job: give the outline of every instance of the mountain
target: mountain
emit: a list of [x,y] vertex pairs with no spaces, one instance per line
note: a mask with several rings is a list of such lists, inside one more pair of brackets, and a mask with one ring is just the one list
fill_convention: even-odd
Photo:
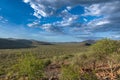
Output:
[[34,40],[18,39],[10,38],[0,38],[0,49],[7,49],[20,48],[26,48],[35,47],[37,45],[51,45],[51,43],[38,41]]
[[97,42],[94,40],[86,40],[82,42],[84,45],[89,46]]
[[97,41],[92,40],[88,40],[81,42],[68,42],[58,43],[60,42],[56,43],[58,42],[54,43],[45,42],[33,40],[20,39],[8,38],[0,38],[0,49],[10,49],[23,48],[29,48],[34,47],[38,45],[47,45],[60,44],[78,44],[82,46],[90,46],[90,45],[95,43]]
[[78,42],[57,42],[53,44],[78,44],[82,46],[89,46],[97,42],[94,40],[84,40],[86,41]]

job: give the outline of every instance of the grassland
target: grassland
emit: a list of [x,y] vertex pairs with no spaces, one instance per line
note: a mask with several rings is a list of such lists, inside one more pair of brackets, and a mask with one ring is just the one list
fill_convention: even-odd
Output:
[[0,80],[119,80],[120,70],[120,62],[119,64],[120,58],[120,53],[119,49],[120,47],[120,43],[117,41],[106,39],[102,40],[101,40],[91,46],[87,46],[82,43],[68,43],[49,45],[37,45],[37,46],[32,48],[14,49],[0,49]]
[[87,47],[84,47],[79,44],[56,44],[54,45],[38,45],[37,47],[33,48],[13,49],[1,49],[0,52],[0,72],[1,78],[3,75],[3,77],[7,75],[5,74],[8,74],[11,67],[18,63],[17,60],[22,56],[25,54],[31,54],[35,56],[36,58],[41,60],[42,58],[42,60],[46,59],[53,60],[58,57],[70,55],[74,55],[81,52],[85,51]]

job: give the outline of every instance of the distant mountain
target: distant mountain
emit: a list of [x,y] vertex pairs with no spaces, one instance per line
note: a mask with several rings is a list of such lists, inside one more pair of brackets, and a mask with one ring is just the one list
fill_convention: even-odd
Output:
[[58,43],[60,42],[53,43],[55,42],[52,43],[39,41],[33,40],[20,39],[8,38],[0,38],[0,49],[8,49],[21,48],[29,48],[34,47],[38,45],[47,45],[60,44],[79,44],[83,46],[90,46],[90,45],[95,43],[97,41],[93,40],[88,40],[81,42],[64,42]]
[[72,45],[77,44],[83,46],[89,46],[97,42],[94,40],[84,40],[86,41],[78,42],[55,42],[52,44],[72,44],[70,45],[74,44]]
[[86,40],[82,42],[84,45],[89,46],[95,43],[97,41],[93,40]]
[[35,47],[37,45],[51,45],[51,43],[38,41],[34,40],[18,39],[10,38],[5,39],[7,38],[0,38],[0,49],[7,49],[20,48],[26,48]]

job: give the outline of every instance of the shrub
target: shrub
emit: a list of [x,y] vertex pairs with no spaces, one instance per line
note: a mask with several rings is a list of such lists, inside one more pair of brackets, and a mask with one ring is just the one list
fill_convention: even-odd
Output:
[[44,62],[44,66],[46,67],[53,62],[49,59],[45,59]]
[[79,80],[80,77],[79,70],[75,69],[75,67],[71,66],[64,66],[63,68],[62,66],[61,77],[60,75],[60,80]]
[[[92,53],[93,54],[89,56],[92,58],[93,56],[93,65],[95,69],[96,67],[96,61],[99,65],[100,63],[101,62],[107,64],[110,68],[111,69],[113,68],[111,67],[115,64],[113,63],[117,63],[115,62],[118,61],[119,57],[117,57],[118,54],[119,56],[118,51],[120,47],[120,45],[118,41],[107,39],[103,39],[98,41],[90,47],[90,49]],[[112,70],[111,71],[112,73]]]
[[107,55],[112,53],[117,52],[120,46],[118,42],[119,41],[116,41],[108,39],[103,39],[96,42],[96,43],[91,46],[91,48],[90,48],[93,53],[103,55],[101,54],[106,54]]
[[60,80],[98,80],[96,76],[93,72],[89,73],[80,73],[79,67],[78,67],[74,65],[75,66],[69,65],[71,66],[64,66],[62,69],[61,73]]
[[84,74],[80,76],[80,80],[98,80],[95,74],[93,73],[84,73]]
[[37,60],[33,55],[29,54],[25,54],[18,60],[18,64],[13,67],[13,70],[18,73],[18,76],[21,77],[27,77],[30,79],[28,80],[38,79],[42,78],[44,76],[43,72],[44,74],[43,70],[45,66],[44,62],[41,60]]

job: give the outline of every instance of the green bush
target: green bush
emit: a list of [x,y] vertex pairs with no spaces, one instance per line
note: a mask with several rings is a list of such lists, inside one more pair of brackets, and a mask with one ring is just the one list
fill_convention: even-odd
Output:
[[91,53],[89,57],[89,61],[92,62],[93,66],[93,69],[96,69],[96,65],[102,63],[102,64],[105,63],[109,65],[110,65],[108,62],[112,63],[113,66],[113,63],[117,63],[115,62],[119,60],[119,57],[116,56],[120,54],[119,53],[118,51],[120,47],[120,45],[118,41],[107,39],[103,39],[98,41],[90,47],[90,49]]
[[94,52],[94,56],[99,56],[113,54],[111,53],[117,52],[120,47],[120,43],[119,45],[118,41],[107,39],[103,39],[96,42],[96,43],[92,45],[90,49],[93,54]]
[[79,69],[78,71],[75,67],[71,66],[66,66],[62,67],[61,73],[60,80],[79,80],[80,76]]
[[88,56],[86,54],[82,54],[80,55],[76,55],[73,59],[71,64],[81,67],[82,67],[88,63],[89,61],[88,60]]
[[53,62],[49,59],[45,59],[44,62],[44,66],[46,67]]
[[64,66],[62,69],[61,73],[60,80],[98,80],[97,77],[93,72],[89,73],[80,73],[79,67],[78,67],[74,65],[75,66],[71,65],[69,66]]
[[13,68],[14,72],[18,73],[18,76],[21,77],[28,77],[29,80],[38,79],[42,78],[44,75],[43,68],[44,70],[45,64],[42,60],[40,60],[36,59],[33,55],[29,54],[25,54],[18,60],[18,64],[16,64]]
[[95,74],[93,73],[85,73],[80,76],[80,80],[98,80]]

